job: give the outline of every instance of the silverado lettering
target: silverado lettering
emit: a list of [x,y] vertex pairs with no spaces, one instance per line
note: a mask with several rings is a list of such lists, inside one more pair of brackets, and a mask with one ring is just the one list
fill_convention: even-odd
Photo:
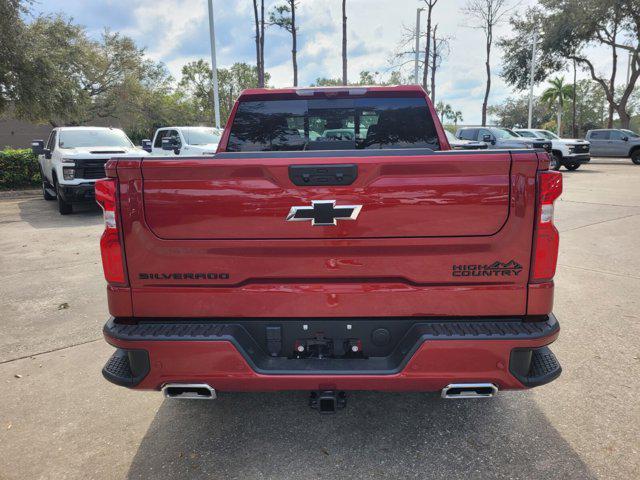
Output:
[[139,273],[138,278],[142,280],[154,279],[159,280],[173,279],[174,280],[194,280],[205,279],[214,280],[221,279],[225,280],[230,278],[229,273]]
[[405,391],[436,391],[446,398],[490,397],[500,390],[524,389],[550,383],[562,370],[549,346],[560,333],[552,308],[559,235],[553,223],[553,203],[562,191],[562,175],[549,169],[549,154],[532,148],[452,150],[430,100],[420,86],[247,89],[236,100],[215,155],[156,157],[108,161],[106,177],[96,182],[96,199],[105,211],[106,227],[100,242],[111,318],[103,328],[107,341],[117,349],[102,371],[111,382],[136,389],[162,390],[167,398],[215,398],[217,392],[295,390],[310,391],[309,405],[327,413],[344,406],[348,390]]

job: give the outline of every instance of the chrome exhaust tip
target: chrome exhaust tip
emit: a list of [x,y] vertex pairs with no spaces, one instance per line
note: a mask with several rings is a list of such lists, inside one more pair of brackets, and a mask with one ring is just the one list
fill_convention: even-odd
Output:
[[468,383],[466,384],[450,384],[443,388],[441,394],[442,398],[451,399],[487,398],[495,396],[498,392],[498,387],[491,383]]
[[215,389],[207,384],[191,384],[174,383],[163,385],[162,390],[164,397],[172,399],[207,400],[213,400],[217,398]]

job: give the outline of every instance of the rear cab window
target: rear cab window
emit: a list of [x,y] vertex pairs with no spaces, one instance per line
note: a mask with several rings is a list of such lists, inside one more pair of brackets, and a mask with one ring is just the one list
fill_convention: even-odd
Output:
[[232,124],[226,150],[230,152],[339,150],[421,148],[440,150],[436,127],[424,98],[416,97],[366,97],[362,98],[312,98],[279,99],[254,101],[250,99],[240,102]]

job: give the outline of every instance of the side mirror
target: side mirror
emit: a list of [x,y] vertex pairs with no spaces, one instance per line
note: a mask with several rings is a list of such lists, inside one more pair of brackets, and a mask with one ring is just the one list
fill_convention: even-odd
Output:
[[622,135],[621,140],[626,142],[627,140],[628,142],[629,138],[628,136],[623,136]]
[[494,138],[490,135],[484,135],[483,138],[483,142],[491,143],[493,144],[496,142],[492,139]]
[[142,149],[150,153],[152,152],[152,141],[148,139],[144,139],[141,143]]
[[33,154],[37,156],[41,155],[45,153],[45,146],[44,148],[45,143],[44,140],[33,140],[31,144],[31,149]]

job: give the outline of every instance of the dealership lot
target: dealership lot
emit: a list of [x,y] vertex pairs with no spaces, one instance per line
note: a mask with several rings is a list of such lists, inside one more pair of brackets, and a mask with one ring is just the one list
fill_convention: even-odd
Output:
[[640,168],[627,160],[596,160],[577,171],[564,173],[565,192],[555,211],[561,238],[555,309],[563,330],[553,348],[563,366],[563,375],[554,383],[526,392],[506,392],[491,400],[443,401],[437,395],[358,392],[350,395],[348,408],[334,416],[321,416],[306,407],[306,393],[224,394],[215,402],[164,401],[158,392],[131,392],[103,381],[100,370],[113,349],[103,342],[100,331],[108,313],[98,245],[103,222],[99,210],[90,206],[66,218],[58,215],[54,202],[46,202],[37,194],[3,194],[0,198],[0,380],[3,391],[0,415],[0,479],[47,478],[443,478],[640,478],[640,248]]

